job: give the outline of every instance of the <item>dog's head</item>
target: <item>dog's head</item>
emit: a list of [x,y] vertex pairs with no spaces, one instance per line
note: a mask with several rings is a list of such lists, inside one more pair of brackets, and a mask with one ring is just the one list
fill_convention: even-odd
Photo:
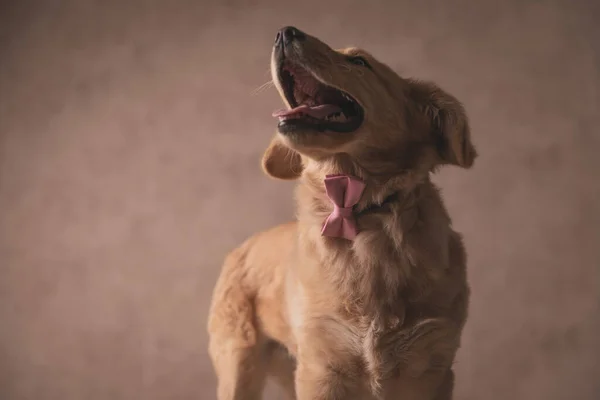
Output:
[[428,172],[440,165],[451,164],[469,168],[477,155],[470,139],[469,126],[465,112],[459,101],[433,84],[400,77],[390,68],[366,52],[356,48],[335,50],[319,40],[289,26],[278,31],[272,54],[271,67],[273,80],[287,108],[273,114],[279,119],[278,132],[263,157],[263,168],[270,176],[281,179],[296,179],[308,165],[332,165],[343,158],[345,165],[352,164],[366,174],[392,176],[408,171]]

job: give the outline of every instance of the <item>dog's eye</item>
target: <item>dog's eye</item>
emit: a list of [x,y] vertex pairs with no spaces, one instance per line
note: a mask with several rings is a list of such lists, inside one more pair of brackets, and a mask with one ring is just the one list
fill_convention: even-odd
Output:
[[349,57],[349,61],[354,64],[356,65],[368,67],[370,68],[370,66],[366,59],[364,57],[358,56],[352,56],[354,57]]

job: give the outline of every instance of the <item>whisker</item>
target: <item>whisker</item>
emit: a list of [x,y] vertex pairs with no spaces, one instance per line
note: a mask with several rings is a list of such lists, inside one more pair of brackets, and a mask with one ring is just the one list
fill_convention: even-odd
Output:
[[274,85],[273,81],[271,80],[269,80],[252,91],[251,94],[253,96],[257,95],[264,91],[266,89]]

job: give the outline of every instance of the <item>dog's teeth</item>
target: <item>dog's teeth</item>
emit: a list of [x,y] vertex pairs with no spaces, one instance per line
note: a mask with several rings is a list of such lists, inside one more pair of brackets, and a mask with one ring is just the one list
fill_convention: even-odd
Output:
[[339,112],[328,115],[326,118],[327,120],[335,122],[342,122],[346,120],[346,118],[344,114],[340,112]]

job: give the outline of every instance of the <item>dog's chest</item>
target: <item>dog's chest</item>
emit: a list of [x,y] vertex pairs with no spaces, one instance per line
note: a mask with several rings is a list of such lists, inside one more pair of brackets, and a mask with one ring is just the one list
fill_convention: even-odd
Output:
[[286,277],[285,284],[285,306],[288,322],[293,338],[294,348],[289,350],[293,355],[296,351],[296,339],[302,326],[304,311],[306,305],[305,292],[301,285],[299,285],[295,278],[293,271],[289,270]]
[[451,364],[457,344],[459,331],[455,325],[444,319],[426,319],[405,326],[401,318],[391,317],[377,321],[364,318],[350,320],[337,313],[315,313],[311,305],[311,298],[301,285],[293,285],[291,279],[288,285],[289,290],[286,300],[290,326],[294,339],[294,347],[289,349],[292,354],[297,355],[297,347],[302,346],[328,355],[328,360],[337,360],[346,367],[356,368],[352,375],[361,376],[366,384],[375,386],[406,371],[412,376],[419,376],[436,365],[445,367]]

